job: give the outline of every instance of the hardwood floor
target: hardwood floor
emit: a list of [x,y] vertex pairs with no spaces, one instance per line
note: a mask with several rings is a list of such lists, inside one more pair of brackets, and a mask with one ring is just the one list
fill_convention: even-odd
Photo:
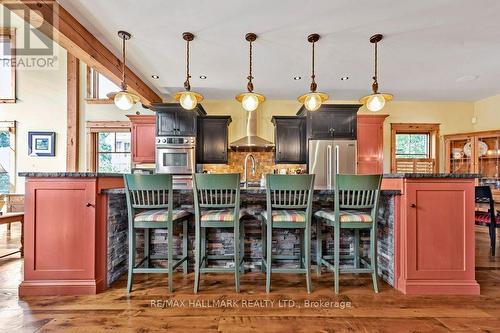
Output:
[[[313,275],[313,292],[308,296],[305,289],[305,279],[300,276],[274,274],[272,282],[272,294],[266,295],[264,275],[255,273],[242,276],[242,293],[234,293],[233,278],[231,274],[202,276],[201,290],[198,295],[192,294],[193,275],[184,276],[179,272],[174,279],[174,294],[168,295],[166,276],[143,275],[136,279],[134,291],[129,295],[125,291],[125,279],[118,280],[107,292],[95,296],[33,297],[18,299],[17,288],[22,276],[22,259],[17,255],[0,260],[0,332],[183,332],[323,332],[500,332],[500,255],[492,259],[488,253],[488,238],[486,228],[477,227],[476,238],[476,253],[477,279],[481,286],[481,296],[405,296],[382,282],[379,295],[373,293],[369,276],[342,275],[340,296],[335,296],[332,289],[333,280],[331,274],[323,274],[320,279]],[[15,248],[19,239],[19,225],[13,225],[12,236],[6,237],[5,228],[0,229],[0,252],[6,248]],[[325,302],[308,308],[306,301]]]

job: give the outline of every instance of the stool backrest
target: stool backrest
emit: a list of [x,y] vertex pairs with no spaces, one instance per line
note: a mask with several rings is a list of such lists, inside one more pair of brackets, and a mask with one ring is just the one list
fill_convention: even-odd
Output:
[[335,210],[344,209],[349,209],[372,210],[372,217],[375,218],[376,211],[378,204],[382,175],[359,175],[337,174],[336,178],[335,195],[334,201],[335,203]]
[[137,209],[155,209],[168,208],[169,204],[173,202],[173,189],[172,174],[166,174],[145,175],[141,174],[125,174],[124,178],[127,202],[130,208]]
[[224,208],[233,208],[237,206],[239,207],[240,189],[240,173],[226,174],[204,174],[198,173],[193,176],[194,203],[196,208],[207,208],[211,209]]
[[310,209],[312,205],[314,178],[314,174],[296,175],[284,175],[266,174],[266,185],[267,203],[268,207],[279,209]]

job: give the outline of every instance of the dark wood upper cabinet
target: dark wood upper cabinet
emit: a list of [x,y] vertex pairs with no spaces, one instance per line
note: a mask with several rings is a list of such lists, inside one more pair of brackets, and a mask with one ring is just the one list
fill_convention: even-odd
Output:
[[228,126],[231,121],[231,116],[206,116],[204,117],[198,117],[197,122],[197,164],[225,164],[228,160]]
[[272,121],[275,126],[275,163],[286,163],[303,164],[307,163],[306,117],[288,116],[273,116]]
[[302,107],[296,115],[307,116],[307,137],[311,139],[329,139],[333,138],[344,139],[356,139],[357,135],[357,114],[360,104],[323,104],[318,111],[311,112]]
[[184,109],[177,103],[154,103],[148,108],[157,112],[157,121],[156,132],[157,136],[195,136],[196,134],[197,117],[206,115],[206,113],[201,105],[199,105],[193,110],[189,111]]

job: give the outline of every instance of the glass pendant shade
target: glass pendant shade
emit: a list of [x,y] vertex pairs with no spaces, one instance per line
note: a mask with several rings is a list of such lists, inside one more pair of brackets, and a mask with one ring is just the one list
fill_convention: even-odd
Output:
[[183,93],[182,93],[179,101],[182,107],[187,110],[192,110],[196,107],[198,103],[196,97],[193,93],[189,92],[185,92]]
[[300,103],[304,104],[304,107],[309,111],[317,111],[326,100],[328,100],[329,96],[325,93],[317,92],[311,92],[306,94],[299,97],[298,100]]
[[261,103],[265,101],[265,97],[262,95],[256,93],[250,92],[240,93],[237,97],[236,95],[236,100],[240,102],[242,105],[243,109],[249,112],[251,111],[255,111]]
[[372,94],[368,99],[366,103],[366,105],[367,109],[373,112],[376,112],[381,110],[385,106],[386,102],[384,97],[380,94]]
[[121,91],[117,93],[116,93],[113,99],[115,104],[120,110],[127,111],[131,109],[134,105],[136,103],[140,100],[138,96],[135,95],[125,91]]

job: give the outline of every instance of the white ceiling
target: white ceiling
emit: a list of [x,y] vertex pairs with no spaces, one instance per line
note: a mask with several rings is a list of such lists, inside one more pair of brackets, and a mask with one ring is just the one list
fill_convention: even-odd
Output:
[[[185,43],[180,35],[185,31],[193,32],[197,36],[191,44],[191,61],[192,89],[201,93],[208,99],[221,99],[232,98],[245,87],[248,68],[248,45],[244,38],[245,33],[254,32],[259,36],[254,45],[254,77],[255,91],[262,93],[269,99],[294,99],[308,90],[310,71],[310,44],[305,40],[308,34],[316,32],[323,36],[317,44],[316,67],[318,90],[326,92],[336,100],[357,99],[370,91],[373,68],[373,47],[367,39],[375,33],[383,33],[385,38],[379,45],[379,74],[380,90],[393,93],[396,100],[477,100],[500,92],[500,0],[426,0],[412,1],[390,0],[290,0],[286,1],[258,0],[249,1],[233,0],[190,0],[176,1],[154,0],[58,0],[61,4],[116,54],[120,54],[120,41],[116,34],[117,30],[128,30],[134,37],[128,42],[128,65],[151,86],[167,98],[182,86],[185,73]],[[151,74],[159,74],[160,80],[151,79]],[[340,81],[341,76],[350,76],[348,81]],[[301,76],[303,80],[293,81],[293,76]],[[198,79],[200,75],[207,75],[207,80]]]

